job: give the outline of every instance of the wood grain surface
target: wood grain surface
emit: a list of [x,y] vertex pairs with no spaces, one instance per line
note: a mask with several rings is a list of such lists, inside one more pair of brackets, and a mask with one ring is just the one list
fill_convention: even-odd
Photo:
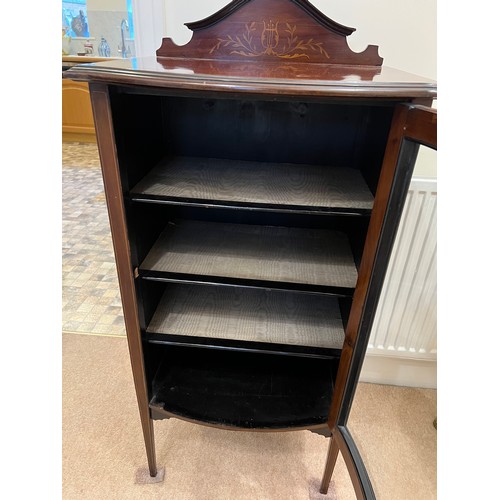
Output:
[[347,236],[339,231],[327,230],[205,222],[184,220],[176,223],[169,223],[141,265],[142,270],[209,276],[213,276],[281,282],[344,287],[356,287],[357,273]]
[[332,65],[349,65],[380,66],[383,60],[379,55],[377,46],[370,45],[361,52],[355,52],[350,49],[346,39],[355,29],[340,24],[327,17],[306,0],[237,0],[206,19],[186,25],[195,32],[189,43],[180,47],[168,38],[164,38],[161,46],[156,53],[159,57],[191,58],[212,60],[275,61],[293,61],[300,64],[326,63]]
[[298,207],[349,208],[371,210],[374,198],[359,171],[351,168],[283,163],[270,163],[209,158],[183,157],[176,157],[164,161],[150,172],[130,193],[134,194],[160,196],[170,199],[184,199],[196,201],[218,201],[273,205],[285,205]]
[[197,285],[171,285],[166,290],[148,327],[146,332],[194,336],[255,342],[286,344],[341,349],[344,341],[344,331],[337,298],[331,296],[311,295],[291,292]]

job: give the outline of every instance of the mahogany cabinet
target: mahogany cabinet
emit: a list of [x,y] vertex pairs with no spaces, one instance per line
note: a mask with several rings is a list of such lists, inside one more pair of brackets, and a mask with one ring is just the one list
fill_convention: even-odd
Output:
[[436,147],[436,113],[428,107],[436,95],[436,83],[383,66],[376,47],[370,45],[363,53],[351,53],[345,39],[354,29],[334,23],[305,0],[235,0],[213,16],[187,26],[195,32],[187,46],[179,47],[166,38],[154,57],[80,65],[66,72],[70,79],[89,82],[135,385],[151,476],[157,474],[152,421],[172,417],[231,430],[274,431],[312,430],[331,438],[321,490],[326,493],[339,450],[343,453],[359,498],[374,497],[368,476],[346,425],[381,288],[420,142]]

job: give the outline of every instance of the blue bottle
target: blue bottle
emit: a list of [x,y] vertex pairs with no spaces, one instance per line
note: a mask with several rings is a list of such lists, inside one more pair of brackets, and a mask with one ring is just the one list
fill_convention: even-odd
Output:
[[101,37],[101,41],[99,45],[98,50],[99,56],[104,57],[110,57],[110,49],[109,45],[104,37]]

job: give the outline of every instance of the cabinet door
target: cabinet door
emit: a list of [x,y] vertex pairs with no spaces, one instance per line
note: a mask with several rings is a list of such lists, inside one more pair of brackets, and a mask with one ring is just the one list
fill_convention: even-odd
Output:
[[363,438],[357,434],[351,434],[348,424],[349,415],[367,346],[372,325],[380,294],[411,178],[419,147],[423,145],[435,150],[437,146],[437,111],[428,107],[404,104],[396,108],[386,149],[382,171],[365,247],[359,271],[360,277],[353,302],[337,377],[336,386],[344,389],[335,392],[330,414],[329,424],[333,431],[322,491],[326,491],[326,487],[335,461],[335,456],[341,451],[355,488],[358,498],[376,498],[365,464],[370,471],[371,458],[363,456],[357,449],[354,437]]
[[62,131],[66,138],[70,138],[78,140],[89,140],[95,142],[95,130],[91,104],[89,88],[87,82],[78,82],[68,79],[62,79]]

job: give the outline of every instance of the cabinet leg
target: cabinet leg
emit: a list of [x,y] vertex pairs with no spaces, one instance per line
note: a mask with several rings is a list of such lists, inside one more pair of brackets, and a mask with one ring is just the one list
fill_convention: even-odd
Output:
[[156,477],[157,473],[156,455],[155,451],[154,432],[153,421],[148,415],[146,420],[145,418],[142,423],[143,425],[143,432],[145,444],[148,463],[149,472],[151,477]]
[[339,448],[333,435],[330,440],[326,463],[324,472],[320,488],[320,493],[325,494],[329,491],[328,490],[332,475],[337,459],[339,451]]

